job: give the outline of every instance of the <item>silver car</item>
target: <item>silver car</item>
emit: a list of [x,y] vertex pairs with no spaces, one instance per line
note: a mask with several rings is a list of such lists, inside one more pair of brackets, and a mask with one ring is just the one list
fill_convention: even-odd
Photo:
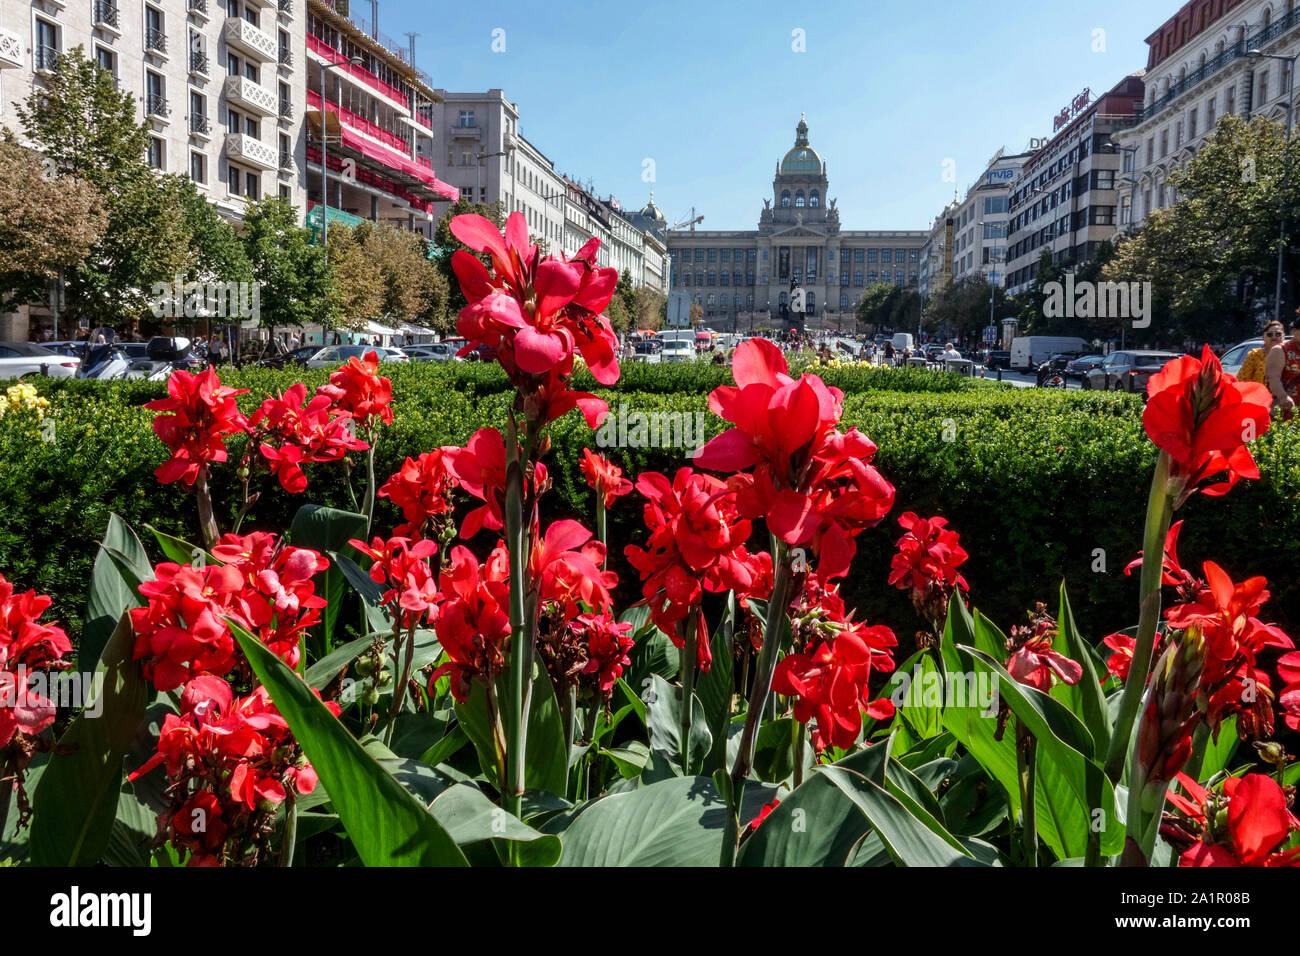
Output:
[[1089,370],[1083,374],[1082,388],[1123,391],[1135,393],[1144,391],[1150,375],[1158,371],[1170,361],[1179,358],[1181,353],[1149,350],[1124,350],[1109,353],[1101,367]]
[[0,342],[0,379],[20,379],[37,375],[46,375],[52,377],[74,377],[81,359],[48,349],[34,343],[18,342]]
[[1226,351],[1220,360],[1224,372],[1237,376],[1241,367],[1249,353],[1255,349],[1264,347],[1262,338],[1255,338],[1241,343]]
[[363,345],[339,345],[324,347],[306,362],[306,367],[311,369],[328,368],[335,368],[344,364],[352,357],[360,358],[370,352],[375,352],[380,362],[405,362],[410,360],[400,349]]

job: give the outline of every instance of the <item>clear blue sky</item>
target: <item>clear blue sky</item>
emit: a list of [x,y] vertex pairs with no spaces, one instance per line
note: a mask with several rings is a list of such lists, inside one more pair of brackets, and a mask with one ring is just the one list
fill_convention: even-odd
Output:
[[[791,14],[789,3],[755,2],[490,2],[431,4],[424,0],[380,0],[379,29],[405,46],[405,31],[417,31],[417,62],[442,89],[462,91],[500,87],[519,105],[522,132],[566,172],[638,209],[651,189],[669,219],[684,218],[691,206],[706,217],[701,229],[753,229],[770,188],[775,163],[792,144],[800,111],[807,112],[811,143],[827,162],[831,197],[837,198],[844,228],[925,229],[953,193],[954,183],[942,180],[944,159],[951,159],[962,194],[998,147],[1021,152],[1031,137],[1051,134],[1053,116],[1086,86],[1097,96],[1146,63],[1145,38],[1178,9],[1178,0],[1091,0],[1086,5],[1057,0],[1005,0],[995,3],[948,0],[821,0]],[[643,160],[653,158],[656,183],[642,182]],[[504,30],[505,52],[493,52],[493,30]],[[806,52],[792,51],[796,29],[804,32]],[[352,0],[356,13],[369,16],[368,0]],[[1104,31],[1104,53],[1093,50],[1098,30]]]

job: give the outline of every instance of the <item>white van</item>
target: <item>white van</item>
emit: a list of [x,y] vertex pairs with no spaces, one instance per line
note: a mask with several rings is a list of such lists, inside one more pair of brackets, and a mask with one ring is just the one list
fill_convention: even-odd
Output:
[[913,336],[909,333],[895,333],[892,338],[892,342],[895,350],[900,351],[904,349],[914,349],[914,343]]
[[1009,365],[1012,370],[1030,371],[1035,369],[1055,354],[1061,353],[1088,354],[1093,347],[1086,340],[1076,337],[1046,336],[1021,336],[1013,339],[1010,354]]

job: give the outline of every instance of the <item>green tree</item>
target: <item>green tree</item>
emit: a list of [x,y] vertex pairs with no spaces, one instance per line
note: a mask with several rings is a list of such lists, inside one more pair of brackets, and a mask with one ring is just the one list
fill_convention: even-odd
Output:
[[102,234],[107,221],[99,192],[89,183],[70,174],[59,175],[39,154],[18,144],[8,129],[0,140],[0,313],[42,297],[47,280],[55,277],[60,269],[69,269],[81,263]]
[[990,293],[994,296],[992,313],[995,319],[1006,315],[1008,298],[1002,286],[991,287],[989,282],[983,275],[972,275],[954,281],[947,287],[931,296],[923,313],[922,326],[928,330],[940,332],[942,336],[961,339],[967,342],[979,341],[983,327],[988,326],[990,315]]
[[233,265],[229,240],[219,234],[196,236],[195,228],[206,228],[213,222],[193,203],[197,193],[179,177],[157,176],[144,160],[151,135],[147,124],[135,122],[135,101],[130,94],[118,91],[112,76],[86,57],[80,46],[60,56],[55,73],[16,110],[26,135],[60,174],[72,175],[92,184],[101,195],[107,216],[107,226],[84,260],[68,272],[65,289],[68,315],[87,318],[94,324],[115,325],[148,317],[152,286],[196,275],[203,270]]
[[[1168,181],[1179,199],[1174,205],[1152,211],[1136,235],[1121,243],[1102,274],[1110,281],[1151,282],[1156,305],[1154,322],[1146,334],[1159,341],[1174,343],[1186,340],[1230,341],[1254,330],[1274,295],[1279,224],[1284,215],[1289,225],[1285,248],[1291,250],[1300,232],[1296,209],[1300,204],[1300,169],[1295,168],[1300,146],[1293,145],[1288,157],[1284,129],[1261,116],[1248,120],[1230,113],[1220,120],[1208,142],[1182,167],[1170,172]],[[1295,281],[1283,286],[1284,312],[1295,305]],[[1283,271],[1284,278],[1292,274],[1295,254],[1288,252]]]
[[269,197],[246,207],[242,241],[253,279],[260,287],[261,324],[265,326],[300,326],[310,323],[319,323],[328,327],[336,325],[340,305],[334,275],[326,261],[324,248],[312,242],[311,230],[299,224],[296,210],[282,197]]

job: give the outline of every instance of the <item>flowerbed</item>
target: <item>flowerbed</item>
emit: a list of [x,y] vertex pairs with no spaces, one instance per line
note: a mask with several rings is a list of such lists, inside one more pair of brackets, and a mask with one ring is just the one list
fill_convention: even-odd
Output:
[[[148,404],[60,422],[25,446],[57,446],[70,424],[80,444],[64,452],[93,479],[96,429],[147,422],[158,441],[126,443],[151,463],[150,518],[171,500],[178,532],[107,517],[80,635],[78,681],[99,665],[56,738],[58,674],[72,668],[73,645],[44,596],[0,583],[0,777],[2,852],[37,864],[210,865],[940,865],[1296,865],[1300,854],[1286,734],[1300,727],[1300,663],[1251,550],[1242,569],[1188,559],[1191,530],[1209,510],[1263,485],[1254,454],[1294,455],[1292,435],[1269,427],[1267,390],[1226,376],[1208,349],[1152,375],[1146,407],[1104,396],[1067,403],[957,387],[899,412],[897,396],[846,393],[815,374],[794,375],[770,342],[741,345],[728,381],[711,387],[703,447],[688,459],[653,448],[667,468],[591,451],[615,400],[649,402],[647,393],[608,391],[621,377],[605,309],[617,276],[595,266],[595,241],[572,259],[541,258],[517,213],[500,233],[480,216],[456,217],[451,230],[492,265],[460,251],[452,261],[468,302],[458,331],[497,352],[507,390],[484,373],[468,397],[439,392],[422,410],[394,408],[394,383],[369,355],[302,385],[247,396],[214,373],[177,373]],[[1135,574],[1134,614],[1082,630],[1064,585],[1045,587],[990,563],[949,509],[901,510],[885,447],[906,467],[915,437],[920,494],[943,498],[987,465],[977,451],[1034,464],[1046,484],[1016,486],[999,515],[1070,492],[1139,500],[1136,544],[1090,549],[1092,575]],[[887,619],[855,605],[851,586],[896,592],[908,606]],[[989,597],[1021,608],[1005,632],[975,606]],[[388,467],[380,452],[402,436],[419,450]],[[1093,470],[1103,451],[1146,482]],[[692,412],[693,397],[661,395],[653,404]],[[584,392],[577,357],[600,390]],[[324,491],[347,508],[309,503]],[[444,428],[451,442],[417,441]]]

